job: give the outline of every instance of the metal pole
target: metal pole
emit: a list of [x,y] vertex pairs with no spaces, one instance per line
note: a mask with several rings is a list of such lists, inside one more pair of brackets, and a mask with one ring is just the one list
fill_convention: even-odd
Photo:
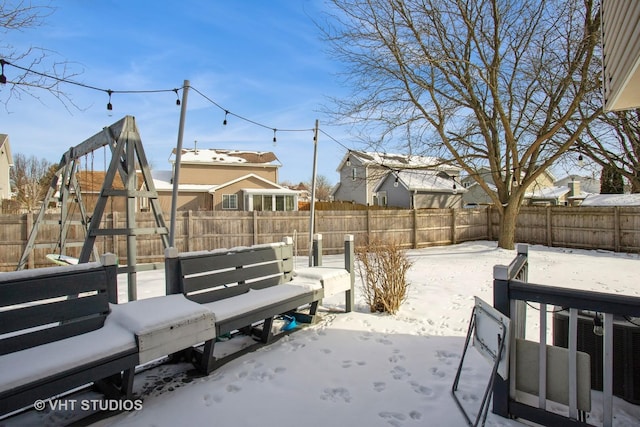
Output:
[[314,132],[314,154],[313,159],[312,182],[312,187],[310,207],[310,216],[309,239],[308,255],[309,257],[308,264],[310,267],[313,266],[313,253],[312,249],[313,245],[313,239],[315,224],[314,225],[315,217],[315,206],[316,184],[317,156],[318,130],[319,126],[319,122],[316,118]]
[[175,158],[173,177],[173,185],[171,211],[169,242],[169,247],[175,247],[175,229],[177,208],[178,196],[179,176],[181,160],[181,154],[183,142],[184,127],[186,115],[188,92],[190,85],[189,80],[184,80],[179,127]]

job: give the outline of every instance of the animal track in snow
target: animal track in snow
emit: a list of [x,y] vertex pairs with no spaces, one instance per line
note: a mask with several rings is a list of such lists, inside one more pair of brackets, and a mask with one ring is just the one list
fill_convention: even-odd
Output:
[[322,395],[319,397],[323,400],[334,402],[338,402],[342,401],[348,403],[352,400],[350,393],[346,388],[342,387],[338,387],[336,388],[328,388],[324,389]]
[[411,376],[411,372],[410,374],[404,367],[400,366],[394,366],[394,367],[391,371],[392,377],[397,380],[401,380],[410,376]]

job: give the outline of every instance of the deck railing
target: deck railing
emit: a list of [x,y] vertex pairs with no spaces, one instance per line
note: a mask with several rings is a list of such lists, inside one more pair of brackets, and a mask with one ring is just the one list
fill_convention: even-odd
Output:
[[[494,307],[511,319],[513,335],[509,361],[509,379],[496,378],[493,391],[493,412],[504,417],[525,419],[544,425],[590,426],[586,421],[586,414],[591,408],[591,364],[597,363],[578,350],[578,318],[593,317],[598,335],[602,334],[602,425],[606,427],[613,425],[613,403],[614,317],[628,320],[632,317],[640,317],[640,298],[628,296],[542,285],[528,282],[528,257],[526,245],[519,245],[517,255],[509,266],[494,266]],[[567,349],[547,344],[549,329],[547,314],[561,309],[568,311]],[[527,305],[539,309],[539,337],[537,342],[525,341]],[[537,394],[537,405],[530,400],[522,398],[522,391]],[[559,411],[557,405],[547,405],[547,401],[562,403],[569,409],[565,412]],[[626,351],[623,346],[616,346],[616,350]],[[630,327],[636,328],[636,323],[627,323]],[[533,372],[537,378],[526,378]],[[529,365],[518,367],[518,362]],[[529,382],[525,391],[522,384]],[[554,411],[549,410],[549,406],[554,406]]]

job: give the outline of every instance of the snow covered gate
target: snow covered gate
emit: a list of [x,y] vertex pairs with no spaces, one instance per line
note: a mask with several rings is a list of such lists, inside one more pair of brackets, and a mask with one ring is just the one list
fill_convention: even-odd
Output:
[[[512,319],[512,343],[509,360],[509,377],[506,381],[496,375],[493,391],[493,412],[504,417],[525,419],[544,425],[591,426],[588,420],[592,406],[592,390],[602,390],[602,412],[595,411],[605,427],[613,425],[614,394],[636,404],[640,402],[640,361],[634,360],[633,354],[640,351],[640,325],[633,318],[640,318],[640,298],[636,297],[529,283],[527,275],[528,256],[526,245],[519,245],[517,257],[507,266],[495,265],[494,270],[494,307]],[[537,341],[525,339],[527,306],[539,311],[539,336]],[[548,331],[548,315],[552,317],[552,331]],[[547,336],[553,336],[553,345],[547,344]],[[562,405],[547,405],[553,401]]]

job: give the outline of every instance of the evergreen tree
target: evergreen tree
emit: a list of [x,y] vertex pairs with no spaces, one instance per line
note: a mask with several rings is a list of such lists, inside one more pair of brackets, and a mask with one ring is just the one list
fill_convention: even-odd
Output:
[[601,179],[601,194],[624,194],[624,186],[622,174],[620,172],[615,166],[611,165],[605,165],[602,170]]

